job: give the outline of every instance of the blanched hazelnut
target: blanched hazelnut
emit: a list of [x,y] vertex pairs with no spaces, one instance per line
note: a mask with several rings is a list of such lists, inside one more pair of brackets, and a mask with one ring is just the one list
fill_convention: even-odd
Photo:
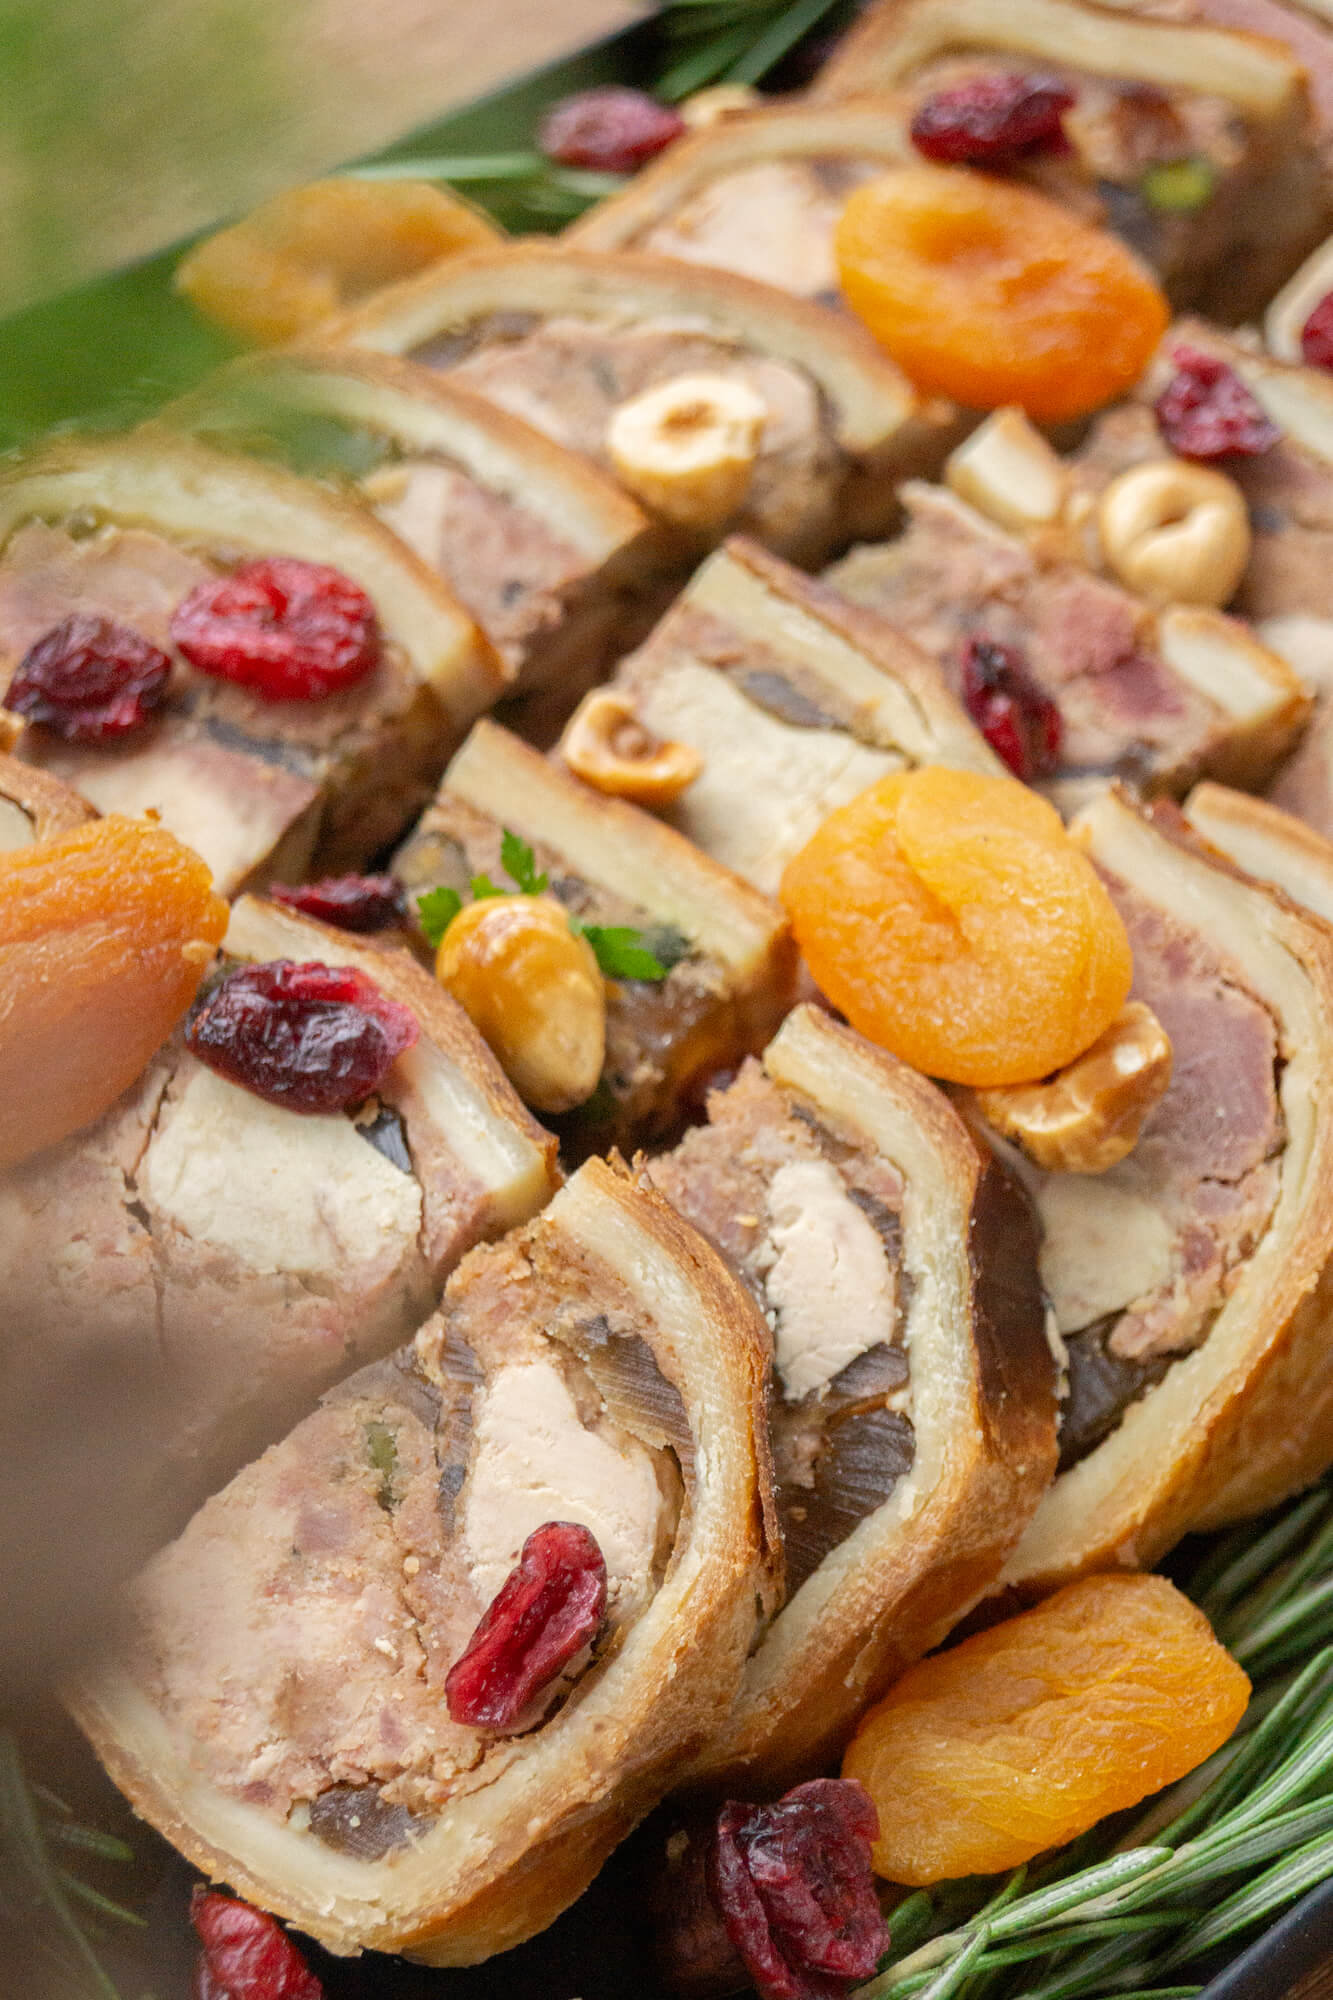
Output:
[[467,905],[445,931],[436,959],[436,977],[466,1011],[526,1103],[540,1111],[562,1113],[586,1101],[598,1084],[605,1059],[606,986],[591,945],[571,929],[566,911],[553,897],[517,895],[486,898]]
[[945,468],[946,482],[957,495],[1004,528],[1025,533],[1057,522],[1064,504],[1067,474],[1056,453],[1019,407],[1010,406],[994,412],[950,455]]
[[677,108],[687,127],[692,130],[705,129],[758,108],[764,100],[758,90],[747,84],[717,84],[700,90],[685,99]]
[[1098,512],[1099,533],[1106,563],[1130,588],[1157,602],[1221,607],[1230,600],[1241,580],[1250,557],[1251,535],[1246,501],[1235,483],[1216,469],[1166,458],[1129,469],[1111,482],[1102,495]]
[[621,481],[645,505],[675,524],[700,533],[718,529],[741,508],[749,492],[767,412],[765,400],[745,382],[725,375],[700,372],[678,376],[644,391],[616,407],[605,434],[608,454]]
[[586,696],[567,724],[560,746],[560,756],[575,775],[598,791],[649,807],[664,806],[675,800],[701,774],[704,758],[690,745],[658,738],[638,720],[632,702],[616,690],[598,689]]
[[1127,1156],[1137,1142],[1146,1118],[1168,1088],[1172,1065],[1171,1041],[1155,1015],[1143,1002],[1130,1002],[1106,1031],[1081,1057],[1045,1082],[976,1090],[972,1098],[981,1116],[997,1133],[1011,1140],[1038,1165],[1048,1170],[1085,1174],[1103,1173]]

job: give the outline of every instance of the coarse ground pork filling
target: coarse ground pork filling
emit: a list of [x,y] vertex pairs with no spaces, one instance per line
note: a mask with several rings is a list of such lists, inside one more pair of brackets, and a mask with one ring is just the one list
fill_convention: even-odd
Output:
[[691,1130],[672,1153],[649,1163],[652,1184],[727,1258],[753,1292],[774,1334],[774,1371],[770,1423],[789,1596],[866,1515],[882,1505],[914,1460],[910,1370],[902,1333],[912,1280],[903,1263],[900,1217],[905,1188],[898,1172],[853,1131],[837,1127],[818,1106],[767,1078],[756,1061],[748,1059],[733,1084],[709,1099],[709,1124]]
[[892,543],[858,548],[827,572],[828,581],[854,602],[880,614],[937,660],[954,694],[963,694],[963,657],[969,639],[980,638],[1016,647],[1040,690],[1059,708],[1062,726],[1059,765],[1044,789],[1078,778],[1115,776],[1149,784],[1157,772],[1197,766],[1227,729],[1222,710],[1171,672],[1156,651],[1152,614],[1144,604],[1114,584],[1068,562],[1044,562],[1019,539],[1000,530],[945,490],[911,481],[902,492],[910,517],[906,532]]
[[[599,1090],[587,1105],[555,1122],[566,1142],[581,1154],[624,1137],[658,1135],[680,1120],[683,1095],[727,1058],[735,1039],[734,1007],[728,970],[676,930],[629,901],[579,875],[553,846],[532,842],[536,868],[550,877],[547,891],[580,920],[602,926],[632,928],[669,972],[662,981],[612,980],[606,986],[606,1058]],[[440,884],[456,889],[468,901],[471,877],[481,874],[509,888],[501,857],[503,825],[446,789],[439,794],[393,862],[412,899]]]
[[443,1684],[533,1530],[551,1519],[582,1523],[595,1535],[608,1567],[608,1621],[590,1649],[574,1660],[522,1728],[530,1732],[597,1683],[599,1665],[619,1649],[665,1577],[687,1509],[694,1466],[683,1399],[657,1364],[658,1334],[616,1275],[549,1227],[474,1253],[451,1284],[443,1308],[407,1350],[352,1377],[281,1443],[239,1475],[142,1574],[133,1591],[130,1669],[203,1780],[363,1858],[375,1858],[423,1829],[446,1804],[488,1783],[523,1750],[523,1735],[498,1738],[450,1719]]
[[1174,1359],[1200,1346],[1270,1222],[1280,1190],[1284,1128],[1277,1092],[1280,1064],[1276,1023],[1234,962],[1130,886],[1108,874],[1106,881],[1128,930],[1134,954],[1133,996],[1151,1006],[1169,1035],[1173,1052],[1172,1081],[1127,1160],[1100,1176],[1025,1172],[1045,1230],[1039,1268],[1069,1354],[1069,1389],[1061,1420],[1061,1470],[1078,1462],[1118,1426],[1126,1408],[1160,1380]]
[[788,291],[836,305],[841,303],[834,249],[834,232],[843,207],[854,188],[885,171],[886,159],[831,155],[826,157],[781,157],[738,166],[716,176],[665,217],[637,234],[632,247],[696,263],[720,267]]
[[442,455],[411,454],[398,458],[363,481],[362,488],[378,516],[447,581],[511,666],[521,672],[531,647],[566,618],[568,594],[587,576],[587,561],[548,521],[513,497],[486,488]]
[[68,744],[37,730],[25,731],[17,753],[74,786],[103,812],[157,810],[165,824],[205,857],[221,892],[231,894],[310,818],[326,788],[349,785],[373,767],[380,774],[375,796],[362,810],[364,852],[392,836],[412,808],[418,777],[408,714],[420,690],[397,646],[386,645],[379,665],[356,686],[316,701],[265,702],[244,687],[196,671],[173,649],[169,630],[172,613],[193,588],[221,575],[253,553],[198,549],[151,530],[74,517],[58,524],[30,520],[10,537],[0,558],[0,684],[5,685],[34,641],[73,614],[97,613],[129,626],[173,658],[166,702],[156,716],[120,743]]
[[[1153,266],[1170,274],[1181,264],[1208,261],[1226,251],[1238,189],[1254,171],[1254,145],[1238,108],[1226,98],[1185,90],[1167,90],[1140,80],[1110,78],[1010,50],[992,53],[943,56],[915,71],[908,86],[912,111],[935,93],[999,73],[1037,73],[1064,83],[1076,100],[1060,121],[1069,146],[1036,151],[1003,164],[1006,169],[1124,236]],[[1205,171],[1202,199],[1180,210],[1153,203],[1151,169],[1181,162],[1199,163]]]
[[829,531],[846,468],[818,384],[799,367],[741,346],[685,315],[627,324],[568,316],[539,321],[530,315],[497,315],[466,332],[425,343],[410,358],[427,366],[450,369],[459,380],[566,445],[606,464],[606,429],[617,407],[647,389],[685,374],[718,374],[744,382],[762,398],[767,411],[747,501],[733,524],[781,547]]

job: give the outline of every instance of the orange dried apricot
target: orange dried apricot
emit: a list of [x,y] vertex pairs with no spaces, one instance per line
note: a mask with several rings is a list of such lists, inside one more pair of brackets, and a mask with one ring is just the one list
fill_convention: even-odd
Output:
[[841,284],[847,302],[919,388],[982,410],[1017,403],[1033,418],[1053,422],[1088,414],[1128,388],[1140,377],[1168,324],[1169,308],[1155,281],[1118,238],[1086,223],[1030,187],[962,170],[922,165],[900,168],[853,191],[840,217],[834,242]]
[[349,177],[324,180],[286,191],[260,206],[242,221],[212,235],[187,254],[176,271],[175,285],[201,313],[247,343],[266,345],[297,337],[342,307],[459,250],[486,246],[500,240],[500,232],[460,197],[422,181],[364,181]]
[[59,838],[0,854],[0,1168],[11,1166],[97,1119],[134,1080],[186,1011],[227,925],[227,905],[213,892],[210,872],[202,860],[167,831],[147,823],[110,816],[77,828]]
[[1067,1586],[1043,1603],[916,1665],[862,1721],[844,1759],[843,1776],[863,1783],[877,1806],[881,1831],[872,1858],[881,1877],[915,1887],[961,1876],[1002,1872],[1083,1832],[1108,1814],[1130,1806],[1192,1770],[1230,1738],[1246,1707],[1251,1689],[1246,1675],[1214,1637],[1204,1615],[1165,1579],[1152,1575],[1096,1575]]
[[785,869],[780,891],[811,974],[827,998],[866,1036],[931,1076],[979,1087],[1033,1081],[1062,1067],[1089,1048],[1122,1009],[1132,981],[1132,955],[1123,923],[1099,878],[1050,805],[1014,780],[934,767],[885,778],[831,815]]

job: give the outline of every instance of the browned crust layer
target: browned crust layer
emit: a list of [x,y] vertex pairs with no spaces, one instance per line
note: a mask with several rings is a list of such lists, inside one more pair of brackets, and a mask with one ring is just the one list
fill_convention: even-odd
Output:
[[73,789],[40,769],[0,752],[0,798],[12,802],[31,820],[36,842],[52,840],[98,816],[95,809]]
[[1109,75],[1137,76],[1165,87],[1187,88],[1228,98],[1251,119],[1279,123],[1305,113],[1305,75],[1291,51],[1278,41],[1205,23],[1143,19],[1127,8],[1092,6],[1084,0],[1015,0],[998,11],[985,0],[877,0],[842,43],[817,80],[811,95],[819,103],[891,87],[906,80],[917,67],[948,53],[999,48]]
[[399,354],[499,310],[651,316],[683,311],[696,315],[722,334],[808,369],[828,395],[839,441],[856,456],[880,452],[921,418],[917,400],[905,378],[860,323],[740,275],[639,252],[611,253],[527,240],[499,250],[463,254],[382,292],[358,308],[325,322],[318,343],[321,347],[362,347]]
[[[876,1144],[874,1099],[888,1100],[911,1125],[937,1169],[939,1185],[914,1191],[939,1256],[959,1258],[958,1289],[937,1311],[941,1349],[911,1355],[918,1460],[909,1478],[923,1487],[907,1519],[898,1517],[899,1491],[834,1553],[771,1625],[753,1657],[729,1726],[695,1764],[685,1781],[690,1790],[777,1789],[828,1766],[864,1710],[907,1666],[941,1640],[993,1582],[1048,1485],[1056,1460],[1055,1373],[1036,1268],[1037,1230],[1031,1210],[1008,1176],[981,1151],[952,1107],[934,1085],[816,1008],[801,1007],[763,1059],[777,1081],[795,1073],[774,1052],[794,1034],[814,1060],[800,1071],[805,1092]],[[816,1068],[821,1048],[863,1105],[863,1124],[848,1097],[819,1091]],[[935,1409],[938,1383],[945,1374],[961,1385],[950,1408]],[[894,1162],[913,1193],[911,1165],[898,1156]],[[835,1583],[821,1585],[821,1573],[837,1570]]]
[[1333,924],[1333,842],[1272,803],[1208,781],[1195,786],[1184,803],[1184,815],[1193,829],[1241,870],[1282,890],[1293,902]]
[[523,483],[513,496],[597,564],[621,561],[631,570],[659,549],[662,534],[614,480],[581,454],[570,451],[508,411],[441,374],[394,355],[352,350],[333,352],[295,347],[249,355],[216,372],[205,384],[166,409],[162,421],[205,432],[251,385],[299,408],[327,410],[354,420],[365,409],[377,427],[407,449],[448,449],[481,485],[495,485],[495,460],[502,460]]
[[226,1804],[212,1788],[200,1786],[185,1759],[159,1757],[151,1721],[113,1666],[90,1675],[69,1693],[70,1706],[116,1782],[140,1811],[199,1868],[343,1953],[368,1948],[405,1952],[434,1964],[472,1964],[516,1944],[549,1924],[583,1889],[615,1846],[664,1793],[682,1762],[713,1732],[728,1710],[753,1632],[756,1602],[771,1590],[774,1556],[765,1517],[769,1477],[764,1409],[765,1341],[754,1304],[717,1256],[662,1201],[606,1162],[590,1161],[524,1234],[565,1234],[604,1257],[620,1248],[630,1289],[656,1281],[676,1296],[679,1383],[706,1476],[697,1491],[673,1570],[597,1687],[517,1749],[498,1776],[391,1863],[358,1863],[264,1819],[246,1839],[248,1808],[228,1808],[224,1817],[239,1838],[211,1838],[198,1825]]
[[[1174,1363],[1164,1379],[1128,1410],[1119,1429],[1053,1485],[1002,1579],[1035,1596],[1083,1574],[1114,1567],[1151,1567],[1184,1533],[1221,1526],[1276,1505],[1316,1477],[1333,1459],[1333,1373],[1327,1361],[1333,1299],[1333,930],[1275,889],[1241,872],[1170,807],[1143,810],[1116,792],[1083,814],[1080,834],[1090,852],[1152,900],[1177,895],[1207,937],[1239,963],[1277,1019],[1288,1132],[1278,1210],[1201,1348]],[[1211,916],[1233,907],[1235,931],[1220,933]]]
[[901,99],[886,96],[828,108],[803,104],[744,114],[681,139],[631,181],[624,191],[595,205],[566,232],[565,241],[608,252],[628,247],[643,233],[671,216],[684,202],[718,176],[763,162],[787,159],[838,157],[867,158],[891,167],[915,157],[907,136],[908,113]]

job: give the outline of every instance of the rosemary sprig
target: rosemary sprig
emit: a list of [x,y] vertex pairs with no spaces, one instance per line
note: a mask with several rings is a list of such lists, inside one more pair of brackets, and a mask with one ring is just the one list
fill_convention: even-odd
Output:
[[703,86],[718,82],[758,83],[813,29],[840,5],[840,0],[668,0],[662,11],[662,25],[676,55],[658,82],[658,95],[675,102]]
[[891,1918],[893,1955],[853,2000],[941,2000],[958,1993],[971,2000],[1180,2000],[1202,1988],[1172,1980],[1208,1972],[1208,1958],[1274,1917],[1333,1874],[1333,1485],[1325,1484],[1261,1529],[1240,1531],[1219,1544],[1186,1584],[1254,1679],[1254,1696],[1235,1736],[1206,1766],[1155,1800],[1126,1832],[1123,1821],[1088,1834],[1032,1878],[1020,1869],[1003,1884],[950,1885],[910,1897]]
[[[61,2000],[121,2000],[116,1987],[102,1965],[74,1908],[75,1902],[117,1922],[139,1925],[145,1920],[105,1896],[52,1858],[52,1843],[83,1850],[109,1860],[132,1859],[129,1848],[109,1835],[79,1826],[63,1803],[27,1784],[16,1740],[7,1732],[0,1732],[0,1929],[10,1929],[34,1955],[39,1955],[50,1964]],[[35,1994],[44,1990],[36,1979],[24,1989]]]

